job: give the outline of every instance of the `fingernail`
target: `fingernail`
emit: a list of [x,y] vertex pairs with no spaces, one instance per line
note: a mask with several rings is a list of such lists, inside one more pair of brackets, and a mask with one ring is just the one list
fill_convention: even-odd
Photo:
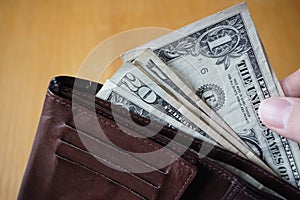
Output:
[[263,123],[272,127],[281,129],[285,127],[287,123],[291,113],[292,104],[288,101],[284,99],[278,98],[270,98],[265,100],[261,103],[261,104],[259,108],[259,115]]

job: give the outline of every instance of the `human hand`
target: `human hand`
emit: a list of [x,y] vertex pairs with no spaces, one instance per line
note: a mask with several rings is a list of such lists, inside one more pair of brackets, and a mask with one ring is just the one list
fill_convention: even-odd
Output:
[[300,69],[295,72],[286,78],[281,81],[280,82],[286,97],[274,97],[264,100],[261,104],[258,111],[262,122],[269,128],[279,134],[285,137],[293,140],[300,143]]

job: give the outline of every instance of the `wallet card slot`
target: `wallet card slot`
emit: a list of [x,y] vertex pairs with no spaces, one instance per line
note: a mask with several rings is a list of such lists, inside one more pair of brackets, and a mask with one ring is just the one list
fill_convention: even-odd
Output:
[[[72,134],[68,134],[68,131],[65,131],[67,132],[63,134],[62,139],[71,143],[74,142],[79,147],[86,150],[86,148],[82,143],[81,139],[87,139],[87,141],[91,141],[93,144],[104,145],[108,147],[106,148],[111,148],[111,149],[127,156],[129,156],[135,160],[137,162],[146,166],[152,171],[154,170],[158,172],[159,173],[164,174],[164,175],[168,173],[166,169],[165,168],[159,169],[149,163],[144,161],[145,160],[140,159],[129,154],[124,151],[121,152],[121,151],[109,144],[101,139],[94,136],[93,135],[93,134],[88,133],[85,131],[80,130],[74,127],[68,123],[66,123],[65,126],[67,129],[73,132]],[[74,134],[77,136],[76,138],[74,135]],[[80,139],[79,137],[80,135]]]
[[[107,160],[105,160],[102,158],[92,154],[89,152],[74,145],[65,141],[61,140],[59,141],[70,148],[74,148],[74,149],[79,151],[83,153],[81,154],[95,160],[92,162],[101,163],[105,163],[111,165],[115,168],[120,168],[120,166],[118,166],[115,164]],[[149,185],[154,186],[152,187],[157,188],[160,186],[158,185],[154,185],[154,184],[150,182],[146,179],[141,178],[139,175],[132,173],[131,174],[126,171],[126,169],[118,169],[120,170],[124,170],[119,172],[125,172],[130,175],[144,182]],[[75,162],[78,162],[74,160],[72,160]],[[104,164],[105,166],[110,167],[108,166]],[[59,150],[55,153],[59,152]],[[84,165],[83,163],[82,165]],[[79,163],[79,160],[78,161]]]
[[[120,187],[132,194],[131,198],[138,199],[144,199],[144,200],[148,199],[148,198],[140,194],[126,186],[122,184],[117,181],[112,179],[104,174],[94,170],[94,169],[88,167],[72,160],[62,155],[55,153],[55,155],[58,160],[58,162],[60,161],[65,162],[83,169],[84,170],[94,174],[99,177],[100,177],[105,181],[107,181],[115,185],[117,186],[115,187]],[[97,179],[96,177],[92,179]],[[94,183],[94,180],[93,181]],[[128,196],[128,193],[127,194]],[[134,198],[135,197],[137,198]]]
[[[96,158],[92,155],[70,144],[63,142],[65,141],[60,141],[60,143],[55,154],[59,156],[69,160],[104,176],[133,191],[139,191],[140,194],[148,199],[152,199],[158,192],[158,187],[157,187],[142,179],[134,174],[130,174],[130,173],[113,169],[105,164],[102,163],[105,162],[98,157]],[[114,163],[109,163],[112,165]],[[140,191],[144,191],[142,193]]]
[[[159,173],[166,174],[167,172],[165,168],[159,169],[158,169],[150,163],[146,162],[143,160],[133,156],[128,153],[127,153],[124,151],[120,152],[120,150],[119,150],[101,139],[102,138],[97,137],[92,134],[85,132],[87,131],[80,130],[67,123],[66,122],[65,126],[74,133],[83,138],[87,138],[96,144],[109,146],[111,148],[123,154],[125,154],[133,158],[134,158],[135,161],[141,163],[146,166],[149,167],[150,170],[155,170],[159,172]],[[84,145],[82,143],[79,137],[76,138],[80,140],[79,141],[74,138],[70,138],[70,139],[74,139],[71,141],[78,142],[75,144],[77,144],[82,148],[86,149]],[[67,140],[67,136],[65,132],[62,137],[63,139],[64,137],[66,141]],[[68,136],[70,135],[69,133]],[[71,136],[73,137],[72,134]]]
[[[88,152],[82,143],[80,139],[78,135],[78,134],[82,135],[80,137],[91,137],[89,141],[93,146],[97,146],[102,145],[102,148],[110,148],[110,146],[102,141],[85,134],[81,131],[76,131],[70,127],[67,127],[68,131],[65,131],[63,135],[62,134],[61,142],[63,142],[67,145],[69,145],[81,151],[84,151],[85,153],[95,157],[95,158],[99,159],[103,162],[108,164],[109,165],[114,165],[113,161],[111,159],[107,159],[101,158],[101,156],[93,154],[90,152]],[[152,168],[152,171],[148,173],[140,173],[133,175],[144,181],[148,184],[150,184],[154,187],[159,187],[162,183],[166,179],[167,173],[157,170],[154,169],[156,168]],[[115,164],[115,169],[119,166]],[[124,171],[126,169],[120,169],[121,171],[123,170]],[[70,132],[71,129],[72,132]],[[106,147],[103,146],[105,145]]]

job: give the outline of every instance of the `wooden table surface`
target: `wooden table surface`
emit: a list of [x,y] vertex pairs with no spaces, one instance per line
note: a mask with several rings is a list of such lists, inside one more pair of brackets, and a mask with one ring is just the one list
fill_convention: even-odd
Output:
[[[151,0],[146,1],[130,0],[125,1],[119,0],[104,1],[84,0],[14,0],[8,1],[0,0],[0,90],[2,94],[0,98],[1,105],[0,134],[0,199],[15,199],[17,195],[33,141],[49,80],[54,76],[63,74],[70,75],[76,75],[82,62],[91,50],[102,41],[113,35],[126,30],[141,27],[159,27],[175,29],[214,13],[240,2],[239,0],[166,0]],[[276,73],[281,78],[298,69],[299,65],[300,37],[300,0],[248,0],[248,5],[255,24]]]

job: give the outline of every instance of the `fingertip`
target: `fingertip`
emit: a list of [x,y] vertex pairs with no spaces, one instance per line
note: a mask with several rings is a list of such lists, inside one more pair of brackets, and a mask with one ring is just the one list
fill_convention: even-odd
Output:
[[285,127],[289,118],[290,113],[291,109],[291,103],[284,98],[277,97],[273,97],[263,101],[260,106],[258,111],[259,115],[259,116],[264,124],[269,126],[273,128],[281,129]]
[[280,97],[273,97],[262,101],[262,102],[258,110],[259,117],[263,124],[271,130],[285,137],[300,143],[300,126],[299,122],[300,116],[300,98]]

